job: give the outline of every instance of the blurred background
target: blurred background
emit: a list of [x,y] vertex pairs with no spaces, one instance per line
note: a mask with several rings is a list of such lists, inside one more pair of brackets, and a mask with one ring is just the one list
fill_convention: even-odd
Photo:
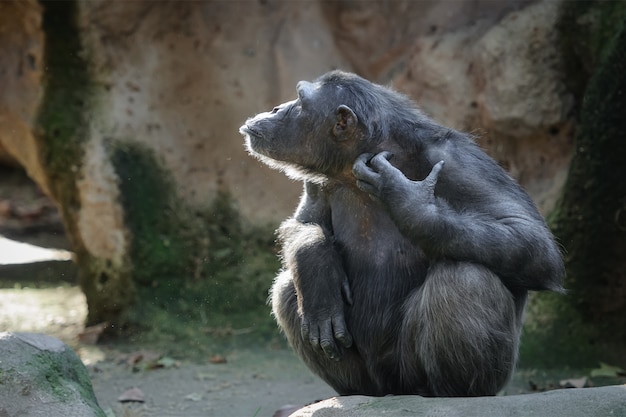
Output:
[[108,342],[150,344],[175,355],[207,355],[218,341],[285,348],[266,307],[267,291],[278,267],[273,229],[295,209],[302,186],[247,156],[238,128],[249,117],[294,97],[297,80],[311,80],[331,69],[347,70],[405,93],[441,124],[473,133],[480,145],[516,178],[533,198],[561,244],[567,265],[567,295],[533,295],[523,336],[521,366],[596,367],[600,361],[626,367],[626,63],[626,3],[618,1],[430,0],[361,1],[65,1],[3,0],[0,4],[0,234],[5,238],[58,250],[46,252],[43,263],[23,263],[26,246],[0,245],[0,331],[33,330],[55,335],[74,345]]

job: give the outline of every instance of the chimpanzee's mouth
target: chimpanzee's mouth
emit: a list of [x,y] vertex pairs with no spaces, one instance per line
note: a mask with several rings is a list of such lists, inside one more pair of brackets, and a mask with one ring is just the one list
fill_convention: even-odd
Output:
[[260,131],[253,128],[247,124],[242,125],[239,130],[239,131],[244,137],[245,146],[251,154],[258,156],[263,155],[264,142],[263,136]]
[[259,137],[261,136],[260,132],[258,131],[246,124],[244,124],[244,125],[240,127],[239,131],[241,134],[250,136]]

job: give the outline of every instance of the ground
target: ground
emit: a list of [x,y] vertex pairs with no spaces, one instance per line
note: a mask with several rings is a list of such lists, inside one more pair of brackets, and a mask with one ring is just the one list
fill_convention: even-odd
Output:
[[[193,352],[194,346],[188,346],[189,356],[168,357],[167,346],[149,346],[136,341],[129,343],[120,342],[91,345],[80,341],[86,309],[83,295],[75,285],[59,284],[41,288],[15,287],[0,289],[0,331],[25,331],[46,333],[60,338],[74,348],[87,366],[99,404],[108,413],[117,417],[168,417],[233,416],[252,417],[271,416],[278,409],[287,404],[302,405],[334,396],[334,391],[308,370],[283,343],[249,344],[243,335],[224,336],[213,352],[200,357]],[[520,370],[502,394],[514,394],[557,388],[560,379],[580,377],[587,374],[572,370],[545,371],[541,370]],[[144,402],[119,402],[120,397],[138,395]],[[0,269],[0,280],[6,282],[5,267]],[[127,391],[136,387],[139,391]]]
[[[249,344],[246,335],[223,335],[211,354],[199,355],[189,346],[189,356],[168,357],[167,345],[146,345],[136,341],[130,343],[119,341],[95,345],[81,342],[84,338],[85,300],[78,287],[66,283],[46,284],[19,284],[6,275],[18,273],[18,266],[0,266],[0,280],[4,284],[12,282],[11,288],[0,288],[0,331],[16,331],[38,332],[55,336],[72,346],[87,366],[101,408],[118,417],[161,416],[272,416],[273,412],[287,404],[305,404],[333,396],[334,392],[320,380],[312,375],[284,344],[273,341],[267,343]],[[119,402],[120,396],[132,394],[127,391],[136,387],[143,402]]]
[[[168,357],[167,346],[148,346],[136,341],[129,343],[120,342],[91,345],[80,341],[86,312],[84,297],[76,286],[65,284],[46,286],[39,284],[40,288],[18,287],[0,289],[0,304],[4,307],[0,313],[0,331],[19,331],[40,332],[58,337],[74,348],[87,366],[100,407],[118,417],[161,416],[235,416],[250,417],[272,416],[274,411],[288,404],[302,405],[336,395],[334,391],[308,370],[284,344],[276,342],[249,344],[242,335],[224,336],[213,352],[201,357],[190,351],[189,356]],[[537,371],[524,370],[519,372],[504,393],[511,394],[556,387],[558,383],[558,375]],[[120,396],[133,396],[128,390],[135,387],[139,389],[138,394],[145,402],[119,402]],[[0,278],[7,283],[6,266],[0,269]]]
[[[76,350],[88,369],[99,404],[111,416],[121,417],[178,416],[234,416],[251,417],[272,416],[274,411],[288,404],[302,405],[336,395],[333,390],[309,372],[290,350],[277,331],[274,337],[255,339],[253,327],[238,331],[228,327],[193,333],[204,335],[201,339],[188,338],[176,340],[164,335],[157,339],[136,338],[92,344],[84,327],[86,312],[85,298],[75,283],[75,268],[70,261],[52,261],[27,264],[11,264],[17,255],[4,236],[49,247],[67,248],[55,209],[23,176],[2,172],[0,187],[0,318],[0,331],[16,331],[39,332],[58,337]],[[516,394],[558,388],[559,381],[571,379],[570,384],[604,385],[626,382],[624,377],[606,379],[605,375],[615,371],[609,368],[594,375],[588,370],[547,370],[529,369],[519,370],[511,383],[504,389],[502,394]],[[64,259],[68,254],[56,251],[48,254]],[[17,252],[23,254],[26,249],[18,247]]]

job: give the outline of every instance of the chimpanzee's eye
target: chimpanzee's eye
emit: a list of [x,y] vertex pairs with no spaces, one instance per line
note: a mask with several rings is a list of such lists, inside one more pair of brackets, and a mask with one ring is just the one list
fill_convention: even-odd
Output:
[[278,107],[274,107],[270,113],[273,114],[277,113],[280,109],[280,107],[276,106]]

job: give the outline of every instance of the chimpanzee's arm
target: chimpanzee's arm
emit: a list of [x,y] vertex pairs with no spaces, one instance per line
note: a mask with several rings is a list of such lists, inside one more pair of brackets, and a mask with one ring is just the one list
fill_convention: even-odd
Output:
[[[546,289],[561,291],[561,284],[564,271],[561,255],[547,227],[526,195],[498,168],[480,160],[469,160],[458,163],[458,158],[451,156],[451,166],[444,165],[444,160],[435,164],[430,174],[422,181],[412,181],[388,161],[391,154],[384,152],[375,156],[363,155],[356,160],[353,170],[359,187],[383,202],[401,231],[415,242],[432,258],[444,258],[483,264],[499,275],[505,284],[512,288],[537,290]],[[453,205],[448,202],[447,195],[452,199],[459,195],[464,197]]]
[[279,230],[279,239],[282,245],[283,266],[291,272],[297,293],[299,313],[302,319],[302,336],[324,352],[329,358],[338,360],[342,353],[342,347],[351,347],[352,339],[345,322],[344,313],[345,303],[352,304],[350,289],[340,256],[335,249],[333,242],[330,207],[323,189],[319,185],[307,182],[300,204],[294,217],[283,222]]

